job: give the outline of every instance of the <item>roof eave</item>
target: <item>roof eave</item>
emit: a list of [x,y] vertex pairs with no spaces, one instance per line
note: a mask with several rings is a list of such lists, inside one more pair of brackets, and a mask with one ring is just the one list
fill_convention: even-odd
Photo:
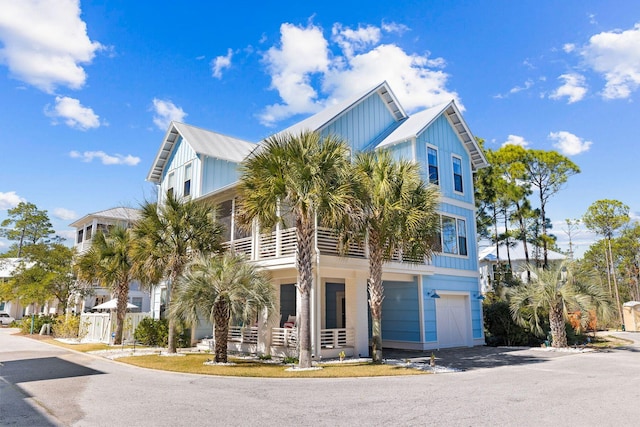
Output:
[[146,180],[158,184],[161,182],[162,174],[169,158],[170,157],[176,142],[180,134],[177,128],[172,121],[163,139],[163,142],[149,171]]
[[448,105],[444,112],[447,118],[454,128],[469,153],[472,166],[474,171],[488,166],[489,164],[482,150],[470,130],[458,108],[454,100],[452,100]]

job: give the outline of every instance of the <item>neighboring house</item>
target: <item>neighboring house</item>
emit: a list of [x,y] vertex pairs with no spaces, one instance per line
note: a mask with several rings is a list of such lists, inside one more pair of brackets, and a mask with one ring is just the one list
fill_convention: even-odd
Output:
[[[96,232],[101,231],[107,234],[111,228],[116,225],[127,228],[131,227],[140,216],[140,211],[136,209],[124,207],[117,207],[86,215],[70,224],[70,226],[76,229],[74,246],[78,254],[82,254],[91,247],[92,239]],[[84,298],[77,298],[75,306],[76,312],[83,312],[90,311],[92,307],[99,305],[114,298],[109,290],[98,285],[94,284],[90,295]],[[139,282],[135,281],[130,284],[129,297],[129,302],[139,308],[130,310],[133,312],[150,312],[150,295],[148,291],[142,290]]]
[[[522,280],[526,280],[526,259],[523,245],[520,241],[516,241],[507,249],[506,245],[500,244],[497,251],[495,245],[480,249],[478,257],[481,285],[483,294],[494,290],[493,284],[498,280],[510,279],[514,276]],[[543,248],[528,244],[527,249],[529,257],[529,264],[535,265],[537,260],[543,260]],[[550,250],[548,250],[548,262],[551,263],[559,262],[566,259],[566,255]],[[501,279],[500,275],[504,275]]]
[[[385,292],[382,320],[383,347],[424,350],[449,347],[483,345],[484,338],[476,240],[474,194],[472,174],[488,164],[454,101],[408,116],[385,82],[357,96],[330,107],[282,131],[295,134],[305,130],[317,131],[323,136],[334,134],[345,138],[353,152],[386,148],[397,156],[415,160],[423,166],[424,177],[440,188],[442,195],[440,209],[442,227],[439,252],[430,260],[422,264],[409,264],[397,259],[385,264],[383,276]],[[213,201],[219,205],[218,219],[228,227],[224,238],[227,247],[246,254],[253,261],[269,270],[278,298],[279,311],[269,319],[259,319],[258,325],[232,328],[230,345],[273,354],[291,354],[290,347],[295,347],[295,318],[299,301],[296,290],[295,229],[278,227],[264,234],[255,226],[250,234],[237,227],[235,215],[239,163],[256,148],[256,144],[172,121],[146,179],[158,185],[159,203],[168,191],[179,197]],[[368,263],[365,250],[354,248],[344,257],[338,255],[337,241],[332,231],[318,227],[316,231],[318,257],[313,285],[311,322],[314,357],[336,357],[341,350],[347,355],[368,355],[370,334],[367,294]],[[154,294],[154,316],[158,317],[165,289],[160,285]]]
[[[21,260],[21,258],[0,258],[0,283],[10,280],[13,274],[18,267]],[[0,312],[5,312],[16,319],[22,318],[24,313],[24,309],[18,300],[6,301],[0,299]]]
[[[24,306],[18,300],[4,301],[0,299],[0,312],[5,312],[16,319],[20,319],[25,316],[35,313],[47,313],[50,306],[55,308],[55,305],[51,305],[47,303],[41,306],[36,304],[31,304]],[[21,258],[0,258],[0,282],[2,282],[10,280],[16,270],[24,260]]]

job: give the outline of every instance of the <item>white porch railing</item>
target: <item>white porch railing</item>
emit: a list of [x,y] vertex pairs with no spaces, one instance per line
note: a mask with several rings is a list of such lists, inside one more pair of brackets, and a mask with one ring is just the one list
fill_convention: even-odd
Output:
[[337,348],[350,346],[354,346],[354,333],[353,329],[341,328],[336,329],[322,329],[320,335],[321,344],[321,348]]
[[[277,231],[262,234],[256,239],[249,237],[223,243],[223,247],[248,256],[255,260],[263,260],[294,256],[296,252],[297,245],[295,227]],[[321,254],[362,258],[367,258],[365,246],[354,243],[350,244],[346,252],[342,252],[337,234],[334,230],[327,228],[319,227],[317,231],[317,245]],[[431,264],[431,262],[423,259],[411,259],[407,254],[403,254],[401,251],[397,251],[392,255],[392,260],[398,262],[425,264]]]
[[230,326],[228,334],[228,342],[236,342],[252,344],[256,344],[258,340],[258,327],[255,326],[251,327],[234,326]]
[[[321,329],[320,333],[321,349],[329,348],[352,347],[355,343],[355,335],[353,329],[349,328],[338,328],[334,329]],[[296,347],[298,342],[297,338],[297,328],[272,328],[272,346],[279,347]]]
[[271,341],[271,346],[281,347],[285,347],[289,348],[293,347],[297,347],[298,339],[298,332],[297,328],[272,328]]

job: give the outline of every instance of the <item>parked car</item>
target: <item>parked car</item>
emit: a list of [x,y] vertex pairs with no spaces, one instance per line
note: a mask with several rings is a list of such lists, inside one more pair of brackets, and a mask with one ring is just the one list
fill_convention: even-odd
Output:
[[0,324],[3,325],[8,325],[12,323],[15,319],[9,315],[10,314],[4,312],[0,312]]

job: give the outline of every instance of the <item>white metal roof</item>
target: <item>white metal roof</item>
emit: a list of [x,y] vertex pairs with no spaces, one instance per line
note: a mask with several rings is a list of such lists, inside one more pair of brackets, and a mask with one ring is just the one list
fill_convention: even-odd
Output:
[[193,148],[196,153],[220,159],[239,163],[257,146],[253,143],[197,127],[177,122],[171,122],[169,129],[164,138],[162,145],[150,170],[147,177],[148,181],[159,183],[165,167],[177,141],[180,136]]
[[140,211],[139,209],[124,207],[117,207],[88,214],[70,224],[71,227],[81,227],[89,221],[95,218],[98,218],[116,221],[126,221],[133,222],[140,218]]
[[[525,261],[524,247],[521,242],[517,242],[514,247],[509,247],[509,256],[512,261]],[[496,246],[492,245],[484,248],[479,251],[478,258],[480,260],[493,261],[497,261]],[[540,253],[539,258],[541,258],[543,253],[543,249],[531,244],[527,245],[530,261],[534,260],[536,252]],[[547,253],[549,261],[564,260],[568,256],[548,249]],[[501,261],[507,261],[507,250],[505,245],[501,244],[500,247],[500,257]]]
[[284,134],[298,134],[305,131],[318,131],[325,127],[337,119],[355,105],[375,92],[381,97],[386,104],[394,118],[398,121],[405,119],[407,115],[388,85],[385,81],[361,93],[330,106],[315,114],[297,123],[282,131],[277,133],[277,135]]
[[488,166],[486,158],[459,111],[453,100],[448,103],[439,105],[416,113],[411,116],[401,124],[376,147],[379,148],[387,147],[415,138],[420,134],[439,117],[443,114],[445,114],[469,153],[471,159],[471,163],[474,170]]

